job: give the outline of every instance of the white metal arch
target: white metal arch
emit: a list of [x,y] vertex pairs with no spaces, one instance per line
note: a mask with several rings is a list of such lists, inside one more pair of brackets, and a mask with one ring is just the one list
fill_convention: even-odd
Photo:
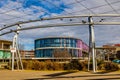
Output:
[[[87,15],[75,15],[63,16],[59,16],[48,18],[42,18],[34,20],[22,21],[17,22],[12,24],[6,25],[4,25],[1,29],[0,27],[0,31],[13,26],[23,24],[34,22],[48,20],[60,19],[65,18],[72,18],[85,17],[90,17],[88,16],[97,17],[120,17],[120,14],[91,14]],[[120,23],[118,22],[112,22],[108,23],[106,22],[102,23],[98,22],[99,23],[93,23],[96,25],[117,25],[115,24],[119,25]],[[87,22],[86,24],[88,24]]]
[[0,29],[0,31],[1,31],[7,28],[12,27],[16,25],[24,24],[34,22],[48,20],[60,19],[65,18],[74,18],[83,17],[87,17],[88,18],[88,22],[84,23],[80,22],[81,23],[63,23],[55,24],[57,23],[53,24],[49,24],[43,25],[35,26],[24,28],[12,30],[5,32],[0,34],[0,36],[2,36],[6,34],[8,34],[14,32],[25,30],[27,30],[39,28],[44,28],[53,27],[68,26],[84,25],[89,25],[90,38],[89,42],[90,40],[90,45],[89,45],[91,49],[90,52],[91,54],[92,52],[93,57],[92,55],[93,59],[92,57],[93,61],[93,72],[96,72],[95,67],[95,50],[94,52],[95,48],[94,50],[95,46],[94,29],[94,26],[92,25],[120,25],[120,22],[93,22],[92,17],[120,17],[120,14],[93,14],[89,15],[81,15],[67,16],[61,16],[49,18],[44,18],[36,20],[32,20],[21,22],[23,21],[19,22],[13,24],[7,25]]

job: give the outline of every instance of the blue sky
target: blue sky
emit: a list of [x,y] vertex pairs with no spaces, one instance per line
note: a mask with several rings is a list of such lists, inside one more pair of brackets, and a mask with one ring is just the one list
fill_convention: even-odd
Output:
[[[0,0],[0,26],[3,27],[3,25],[7,25],[20,21],[24,21],[37,19],[47,17],[61,16],[70,15],[75,15],[94,14],[119,14],[120,12],[120,1],[118,0],[102,0],[98,1],[94,0]],[[65,27],[58,27],[42,29],[43,28],[33,30],[25,31],[21,31],[19,36],[19,40],[20,44],[24,44],[25,45],[25,49],[34,49],[34,40],[38,38],[40,38],[52,36],[67,36],[79,38],[83,40],[84,42],[88,44],[89,38],[88,26],[85,26],[81,25],[83,26]],[[115,44],[116,43],[120,43],[120,38],[119,34],[120,28],[118,25],[114,25],[112,26],[110,25],[106,26],[103,25],[99,26],[95,26],[95,34],[96,46],[101,46],[104,44],[111,43]],[[20,25],[23,27],[35,26],[54,23],[58,23],[71,22],[69,19],[63,19],[62,21],[60,20],[46,21],[42,22],[38,22],[27,24]],[[0,37],[2,39],[12,40],[14,33],[6,35]],[[120,19],[118,18],[104,18],[105,23],[106,22],[113,21],[118,21],[119,23]],[[87,21],[87,18],[75,18],[77,19],[73,19],[72,22],[81,22],[83,20]],[[100,18],[94,18],[93,20],[96,22],[100,21],[102,19]],[[15,29],[15,27],[14,26],[13,28],[7,29],[1,32],[3,32],[11,29]]]
[[[49,0],[49,1],[44,1],[44,0],[41,0],[41,1],[40,0],[27,0],[25,2],[23,5],[24,8],[29,8],[34,5],[34,6],[41,7],[49,11],[50,13],[58,13],[58,14],[64,11],[64,8],[66,8],[66,6],[64,5],[64,3],[59,3],[59,5],[57,5],[52,2],[57,1],[57,2],[61,0]],[[59,9],[59,7],[63,8],[63,9]],[[37,10],[35,11],[36,14]],[[54,4],[54,5],[53,4]]]

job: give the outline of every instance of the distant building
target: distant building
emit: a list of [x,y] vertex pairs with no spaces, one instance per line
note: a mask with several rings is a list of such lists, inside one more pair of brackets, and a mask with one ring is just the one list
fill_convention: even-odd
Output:
[[35,57],[34,52],[34,50],[20,50],[21,58],[25,59],[28,58],[34,58]]
[[114,44],[114,45],[116,49],[116,51],[120,51],[120,44]]
[[120,44],[114,44],[110,45],[103,45],[103,48],[114,48],[116,52],[119,51],[120,51]]
[[105,61],[105,59],[109,61],[110,60],[112,60],[116,58],[116,55],[119,50],[120,52],[120,44],[106,44],[101,47],[96,47],[96,55],[100,55],[97,57],[99,57],[103,60],[104,59]]
[[40,58],[54,58],[55,50],[62,50],[66,49],[70,55],[72,55],[74,57],[82,57],[84,53],[88,53],[88,49],[89,49],[87,44],[86,44],[80,39],[75,38],[71,37],[46,37],[48,38],[44,38],[36,39],[35,42],[35,57]]
[[4,40],[0,40],[0,59],[4,59],[12,57],[11,56],[10,49],[11,44],[12,46],[12,41]]

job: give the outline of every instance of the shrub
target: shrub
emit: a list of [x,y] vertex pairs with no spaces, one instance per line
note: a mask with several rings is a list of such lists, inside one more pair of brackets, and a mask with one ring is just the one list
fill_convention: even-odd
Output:
[[53,70],[54,64],[53,66],[53,62],[49,61],[45,61],[46,65],[46,69],[49,70]]
[[80,69],[86,71],[88,67],[88,62],[86,61],[82,61],[84,62],[80,62],[82,67],[82,69]]
[[64,70],[63,66],[64,64],[63,63],[53,62],[53,66],[54,64],[53,69],[54,70]]
[[63,64],[61,63],[48,61],[42,62],[36,60],[32,61],[24,61],[26,60],[22,61],[23,63],[23,65],[24,69],[35,70],[63,70]]
[[39,63],[40,67],[39,70],[47,70],[46,67],[46,66],[45,62],[41,62]]
[[34,61],[33,64],[33,69],[36,70],[41,70],[41,66],[39,61]]
[[[22,60],[24,69],[35,70],[81,70],[86,71],[88,68],[88,61],[84,61],[80,62],[77,60],[72,60],[71,62],[67,63],[62,63],[49,61],[41,62],[36,60],[32,61],[33,60],[28,61],[24,60],[23,61]],[[98,70],[114,71],[118,70],[119,68],[117,64],[112,62],[108,62],[98,61],[97,64]],[[90,70],[94,69],[92,68],[93,66],[92,67],[92,62],[90,62]],[[15,65],[16,67],[16,62]]]
[[[82,70],[85,71],[89,70],[88,69],[88,61],[84,61],[80,62],[80,63],[82,67]],[[92,70],[93,68],[92,60],[89,64],[89,69]]]
[[112,71],[120,70],[119,69],[119,68],[117,64],[112,62],[105,62],[99,66],[100,71],[101,70]]
[[36,61],[29,60],[31,61],[22,60],[23,66],[24,69],[33,70],[34,68],[34,62]]
[[70,63],[64,64],[64,70],[82,70],[82,66],[78,60],[72,60]]
[[33,68],[33,60],[32,62],[31,60],[27,62],[26,67],[27,65],[26,69],[28,69],[32,70]]

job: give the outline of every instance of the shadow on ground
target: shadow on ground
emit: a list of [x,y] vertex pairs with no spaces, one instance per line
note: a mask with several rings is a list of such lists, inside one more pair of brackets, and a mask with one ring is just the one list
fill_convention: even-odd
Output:
[[53,74],[45,75],[43,76],[55,77],[63,75],[69,74],[77,72],[78,71],[69,71],[65,72],[55,73]]
[[[70,79],[79,78],[79,79],[83,79],[87,77],[91,77],[91,79],[85,79],[85,80],[116,80],[117,79],[117,80],[120,79],[120,74],[107,74],[107,72],[98,72],[98,73],[93,73],[93,74],[92,73],[88,73],[84,75],[83,74],[81,75],[80,73],[79,76],[72,75],[72,73],[76,73],[77,71],[60,72],[60,73],[48,74],[48,75],[43,75],[43,78],[32,78],[32,79],[24,79],[24,80],[47,80],[48,79],[49,80],[49,79],[57,79],[58,78],[58,79],[67,79],[70,78]],[[109,76],[117,76],[117,77],[114,78],[113,77],[110,78],[108,78]],[[106,77],[105,78],[101,76],[108,76],[108,77]],[[71,74],[71,76],[70,75],[67,75],[67,74]],[[65,76],[66,74],[67,76]],[[119,76],[119,77],[118,76]],[[96,77],[97,77],[97,78]]]

